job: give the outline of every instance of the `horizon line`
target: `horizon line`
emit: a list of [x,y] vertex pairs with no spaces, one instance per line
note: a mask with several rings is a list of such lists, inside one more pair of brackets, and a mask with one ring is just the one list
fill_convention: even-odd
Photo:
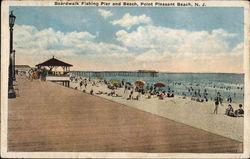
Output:
[[[127,72],[135,72],[141,70],[151,71],[155,71],[159,73],[167,73],[172,74],[170,73],[175,74],[180,73],[184,74],[187,73],[185,74],[190,73],[208,73],[206,74],[212,73],[216,73],[220,74],[218,73],[222,74],[224,73],[225,74],[245,74],[245,72],[176,72],[172,71],[174,72],[168,71],[162,71],[150,69],[139,69],[137,70],[69,70],[72,71],[81,71],[85,72],[83,71],[88,72],[122,72],[120,71]],[[15,64],[18,65],[27,65],[25,64]],[[35,68],[36,67],[30,66],[31,68]]]
[[[186,74],[191,73],[209,73],[207,74],[211,73],[230,74],[245,74],[244,72],[172,72],[164,71],[150,70],[152,71],[156,71],[158,73],[167,73],[172,74],[170,73],[174,74],[181,73],[185,74],[186,73]],[[90,72],[135,72],[140,70],[100,70],[102,71],[98,70],[93,71],[95,70],[69,70],[71,71],[75,71]]]

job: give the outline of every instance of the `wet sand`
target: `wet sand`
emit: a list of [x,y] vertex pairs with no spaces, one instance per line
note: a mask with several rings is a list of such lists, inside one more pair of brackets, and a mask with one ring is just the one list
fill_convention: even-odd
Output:
[[32,152],[36,151],[81,152],[242,152],[242,143],[237,141],[180,123],[168,119],[155,114],[150,113],[99,97],[90,95],[73,89],[67,88],[51,82],[29,81],[24,77],[18,79],[19,92],[20,96],[14,99],[9,99],[8,138],[8,151],[21,151]]

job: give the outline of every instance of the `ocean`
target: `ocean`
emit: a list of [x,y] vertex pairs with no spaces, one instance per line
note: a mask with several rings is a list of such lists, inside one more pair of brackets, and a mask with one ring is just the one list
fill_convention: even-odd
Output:
[[[146,77],[124,76],[115,76],[103,77],[107,81],[113,80],[129,82],[133,83],[137,80],[141,80],[145,82],[145,87],[150,86],[157,82],[164,82],[166,85],[166,87],[159,88],[160,90],[167,91],[174,91],[174,93],[178,95],[193,96],[194,94],[189,92],[200,92],[202,97],[205,91],[207,99],[213,99],[217,96],[217,92],[220,92],[225,102],[229,96],[232,98],[233,102],[242,103],[244,102],[244,74],[224,73],[164,73],[160,72],[157,77]],[[89,77],[93,79],[97,79],[95,76],[87,75],[83,70],[82,75],[84,77]],[[74,70],[70,72],[74,74]]]

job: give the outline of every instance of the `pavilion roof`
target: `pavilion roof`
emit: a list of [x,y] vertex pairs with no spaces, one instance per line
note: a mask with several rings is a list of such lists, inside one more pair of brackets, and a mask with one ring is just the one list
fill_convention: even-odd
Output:
[[59,60],[55,58],[54,59],[54,55],[52,58],[42,63],[35,65],[38,66],[65,66],[70,67],[74,65],[72,65],[67,63]]

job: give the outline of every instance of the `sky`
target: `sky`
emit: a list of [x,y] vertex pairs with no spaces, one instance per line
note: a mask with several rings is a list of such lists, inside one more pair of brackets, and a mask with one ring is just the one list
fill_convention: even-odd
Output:
[[244,21],[243,8],[239,7],[207,7],[203,8],[175,7],[54,7],[14,6],[9,9],[14,11],[16,18],[14,29],[14,48],[16,51],[16,64],[27,64],[34,66],[54,56],[59,59],[73,65],[72,70],[105,71],[119,70],[128,71],[145,69],[166,72],[228,72],[239,73],[243,72],[244,32]]

